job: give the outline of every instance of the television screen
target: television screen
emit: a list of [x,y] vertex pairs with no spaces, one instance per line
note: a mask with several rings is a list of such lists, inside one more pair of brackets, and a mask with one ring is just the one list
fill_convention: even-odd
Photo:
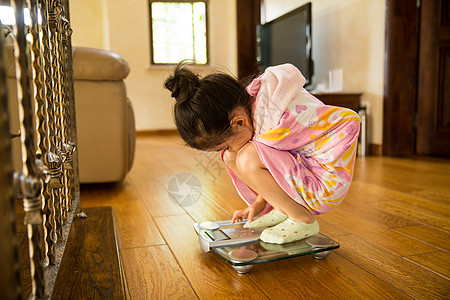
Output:
[[311,34],[311,2],[292,11],[269,22],[259,26],[258,31],[258,65],[261,72],[267,67],[286,63],[290,63],[296,66],[306,78],[306,83],[308,86],[311,82],[313,74],[313,63],[311,55],[312,51]]

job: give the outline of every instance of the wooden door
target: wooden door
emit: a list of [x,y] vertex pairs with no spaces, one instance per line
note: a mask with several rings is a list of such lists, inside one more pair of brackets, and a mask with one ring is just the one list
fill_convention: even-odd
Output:
[[416,111],[417,89],[418,70],[417,66],[418,62],[418,56],[420,13],[420,7],[418,7],[416,0],[386,0],[386,36],[384,90],[383,135],[383,155],[390,156],[411,156],[415,155],[415,141],[414,116]]
[[244,81],[251,77],[255,77],[258,73],[257,54],[257,26],[260,22],[261,0],[241,0],[236,1],[237,11],[236,9],[237,17],[237,48],[238,74],[239,79],[244,80]]
[[422,0],[421,15],[419,57],[417,117],[416,154],[421,155],[444,156],[450,157],[450,0]]

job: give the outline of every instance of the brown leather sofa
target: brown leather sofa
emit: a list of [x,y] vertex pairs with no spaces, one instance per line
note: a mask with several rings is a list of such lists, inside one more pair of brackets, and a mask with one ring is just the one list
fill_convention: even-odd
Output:
[[[134,115],[132,105],[126,94],[126,86],[124,79],[128,76],[130,69],[128,64],[123,57],[110,51],[81,47],[73,47],[73,69],[78,143],[77,144],[79,163],[79,175],[81,183],[94,183],[117,182],[122,181],[130,170],[134,159],[136,133]],[[11,133],[18,132],[19,126],[14,65],[9,63],[7,74],[9,98],[9,108],[11,117]],[[20,163],[20,151],[19,138],[13,139],[14,164],[17,171]],[[8,62],[13,61],[13,46],[7,45],[6,52]]]

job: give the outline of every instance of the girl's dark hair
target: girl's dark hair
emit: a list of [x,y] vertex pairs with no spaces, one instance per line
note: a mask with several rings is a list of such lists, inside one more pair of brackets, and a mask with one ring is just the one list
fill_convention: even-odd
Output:
[[230,129],[230,119],[234,110],[240,107],[245,109],[251,117],[251,102],[250,97],[242,84],[232,76],[222,73],[215,73],[201,78],[186,67],[186,63],[182,62],[177,65],[173,75],[169,76],[164,84],[165,88],[171,91],[171,97],[175,98],[174,115],[175,121],[178,131],[182,138],[189,146],[197,149],[204,150],[218,145],[234,133]]

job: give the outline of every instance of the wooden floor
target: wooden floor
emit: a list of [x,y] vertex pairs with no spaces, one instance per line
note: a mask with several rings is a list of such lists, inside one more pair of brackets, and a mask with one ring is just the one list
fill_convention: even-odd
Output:
[[[205,154],[188,148],[176,136],[162,135],[151,135],[138,137],[135,162],[132,170],[123,183],[110,185],[83,185],[81,191],[81,207],[112,206],[119,234],[119,247],[131,299],[338,299],[450,299],[450,160],[434,159],[400,159],[380,157],[357,158],[355,178],[347,198],[339,208],[318,217],[322,233],[338,241],[342,246],[321,262],[308,256],[257,265],[247,274],[238,274],[232,267],[212,253],[204,253],[200,248],[192,224],[200,221],[229,219],[235,209],[243,209],[245,205],[236,192],[216,153]],[[174,187],[168,184],[182,172],[199,178],[202,188],[201,196],[196,203],[186,203],[183,208],[170,198],[168,193]]]

